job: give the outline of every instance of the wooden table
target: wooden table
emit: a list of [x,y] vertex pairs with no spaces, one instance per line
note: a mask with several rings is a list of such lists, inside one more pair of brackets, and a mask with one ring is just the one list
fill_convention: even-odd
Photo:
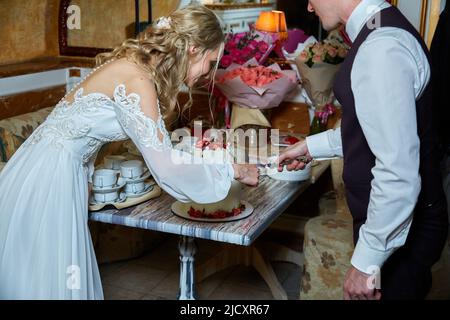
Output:
[[[194,238],[199,238],[218,241],[228,245],[223,251],[199,268],[197,275],[200,281],[215,272],[232,265],[241,263],[254,266],[268,284],[275,298],[282,299],[287,299],[286,294],[277,280],[272,268],[256,246],[252,245],[259,235],[271,225],[295,199],[329,167],[331,161],[324,161],[313,167],[311,181],[297,182],[277,181],[263,175],[257,188],[244,187],[243,199],[247,201],[254,206],[254,213],[247,218],[238,221],[222,223],[196,222],[181,218],[173,214],[170,208],[175,199],[165,192],[159,197],[136,206],[119,210],[114,208],[90,213],[90,219],[95,221],[169,233],[180,235],[179,247],[180,257],[180,288],[178,296],[179,299],[187,300],[196,298],[195,282],[194,257],[197,250]],[[285,257],[287,261],[294,262],[298,259],[288,251],[276,249],[277,254]]]

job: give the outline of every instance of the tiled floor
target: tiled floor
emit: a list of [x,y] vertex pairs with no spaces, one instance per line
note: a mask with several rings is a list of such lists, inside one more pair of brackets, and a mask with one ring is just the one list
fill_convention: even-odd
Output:
[[[169,235],[162,245],[140,258],[127,261],[101,265],[100,268],[103,284],[105,299],[121,300],[130,299],[148,299],[152,300],[165,299],[176,299],[179,285],[179,264],[177,244],[178,237]],[[265,282],[253,267],[236,266],[217,273],[197,284],[197,288],[199,299],[215,299],[234,300],[257,299],[274,299]],[[272,266],[280,282],[286,291],[289,299],[298,299],[301,273],[301,268],[293,264],[281,262],[273,262]],[[205,240],[196,240],[199,248],[196,258],[196,263],[200,264],[211,256],[219,249],[219,243]]]

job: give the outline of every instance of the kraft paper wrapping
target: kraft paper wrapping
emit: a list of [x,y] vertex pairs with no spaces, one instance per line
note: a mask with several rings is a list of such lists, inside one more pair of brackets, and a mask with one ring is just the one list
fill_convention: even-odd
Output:
[[315,106],[323,106],[329,103],[332,103],[334,95],[333,90],[334,82],[336,75],[340,68],[340,64],[336,65],[325,63],[316,63],[310,68],[297,57],[295,61],[301,77],[302,85],[305,89],[308,95],[308,96]]
[[235,129],[244,125],[255,125],[267,127],[271,127],[270,123],[264,115],[259,109],[255,109],[243,108],[235,104],[233,104],[231,119],[231,129]]

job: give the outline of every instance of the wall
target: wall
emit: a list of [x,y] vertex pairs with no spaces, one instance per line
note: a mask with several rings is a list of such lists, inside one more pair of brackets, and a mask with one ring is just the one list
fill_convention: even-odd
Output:
[[422,0],[399,0],[397,5],[400,10],[416,28],[418,30],[420,30],[420,17]]
[[[398,7],[401,11],[415,27],[419,32],[421,25],[421,14],[422,4],[423,0],[413,0],[415,1],[407,0],[398,0]],[[440,2],[440,11],[442,11],[445,5],[446,0],[429,0],[428,3],[426,25],[424,38],[427,44],[430,45],[434,31],[433,25],[430,31],[430,23],[433,24],[437,19],[437,17],[430,17],[430,13],[433,11],[432,7],[436,2]]]
[[[80,9],[81,19],[81,29],[68,30],[68,46],[85,47],[112,48],[120,44],[128,38],[134,37],[135,7],[134,1],[126,0],[98,0],[94,1],[90,0],[73,0],[71,4],[78,5]],[[154,20],[161,15],[166,15],[178,7],[179,0],[154,0],[152,4],[152,16]],[[140,22],[148,21],[148,0],[140,0]]]
[[0,64],[8,64],[45,56],[58,55],[57,21],[58,11],[58,0],[29,0],[25,1],[15,0],[0,0],[0,41]]
[[[0,66],[44,57],[54,57],[59,55],[58,28],[59,0],[0,0],[0,49]],[[111,47],[121,42],[126,36],[125,26],[130,25],[134,20],[134,0],[73,0],[73,4],[80,4],[81,14],[81,31],[73,33],[71,45],[91,46],[100,47],[104,46]],[[164,15],[178,6],[180,0],[153,0],[153,17]],[[147,0],[141,0],[141,20],[147,20]]]

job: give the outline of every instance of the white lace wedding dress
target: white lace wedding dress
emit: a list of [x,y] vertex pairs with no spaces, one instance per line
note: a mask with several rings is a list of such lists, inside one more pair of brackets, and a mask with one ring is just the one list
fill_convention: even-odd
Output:
[[[127,95],[125,85],[120,85],[115,88],[113,99],[101,93],[83,94],[83,88],[78,89],[71,104],[62,99],[42,125],[38,127],[13,156],[0,174],[0,299],[104,299],[99,272],[88,227],[88,183],[91,179],[98,150],[105,143],[131,138],[143,155],[147,165],[158,183],[165,191],[181,201],[212,202],[222,200],[227,194],[233,179],[233,169],[231,165],[179,164],[172,157],[171,142],[160,113],[158,119],[151,119],[141,111],[140,98],[136,93]],[[160,141],[157,134],[159,130],[164,138]]]

